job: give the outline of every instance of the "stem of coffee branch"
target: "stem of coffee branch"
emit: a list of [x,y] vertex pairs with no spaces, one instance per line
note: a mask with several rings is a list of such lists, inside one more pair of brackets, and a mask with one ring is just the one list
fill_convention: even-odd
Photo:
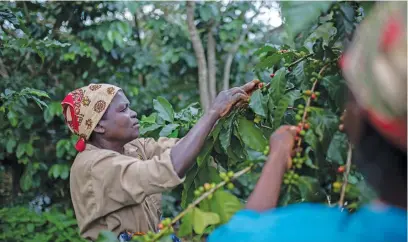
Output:
[[[305,113],[304,111],[301,123],[304,124],[306,120],[308,112],[307,111],[308,107],[310,107],[312,98],[309,96],[305,106]],[[318,82],[320,80],[316,79],[316,82],[315,80],[311,89],[311,91],[313,94],[315,90]],[[323,66],[321,70],[320,70],[318,74],[321,75],[322,75],[324,71],[329,65],[324,65],[326,66]],[[299,137],[298,144],[297,142],[297,147],[299,147],[301,146],[302,138]],[[303,129],[303,125],[302,125],[301,129],[302,128]]]
[[352,147],[350,143],[349,146],[348,153],[347,157],[346,170],[344,173],[344,176],[341,191],[340,198],[338,203],[340,207],[343,207],[344,205],[344,201],[346,190],[346,189],[348,182],[348,176],[350,171],[352,155]]
[[[222,181],[213,188],[203,194],[195,200],[195,201],[188,205],[189,206],[175,217],[173,219],[171,222],[171,225],[170,225],[164,228],[158,233],[157,233],[152,241],[156,241],[160,239],[163,235],[167,234],[167,233],[171,226],[172,225],[173,225],[179,220],[183,217],[194,208],[202,201],[212,194],[217,190],[227,184],[227,182],[223,181]],[[231,180],[232,181],[236,179],[246,173],[250,171],[253,166],[254,165],[251,165],[235,173]]]

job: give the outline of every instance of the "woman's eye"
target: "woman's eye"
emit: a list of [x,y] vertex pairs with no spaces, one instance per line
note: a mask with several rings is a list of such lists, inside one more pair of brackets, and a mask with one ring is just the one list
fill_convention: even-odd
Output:
[[128,108],[128,106],[127,104],[125,108],[121,110],[121,112],[125,112]]

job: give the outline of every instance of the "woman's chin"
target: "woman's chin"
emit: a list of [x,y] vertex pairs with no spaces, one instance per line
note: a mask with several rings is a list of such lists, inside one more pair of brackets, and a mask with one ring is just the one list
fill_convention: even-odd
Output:
[[133,132],[132,133],[132,138],[135,139],[139,137],[139,125],[136,125],[134,128]]

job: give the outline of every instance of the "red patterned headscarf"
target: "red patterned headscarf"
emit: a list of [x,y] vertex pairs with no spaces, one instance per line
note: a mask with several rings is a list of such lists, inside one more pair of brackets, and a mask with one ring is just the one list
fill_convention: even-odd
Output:
[[68,128],[75,134],[79,136],[78,142],[76,143],[75,148],[81,153],[85,148],[85,143],[89,138],[92,132],[102,117],[115,95],[121,88],[107,84],[90,84],[89,86],[83,87],[70,92],[64,99],[61,104],[63,109],[63,114]]
[[364,20],[356,31],[356,35],[351,46],[342,58],[340,64],[343,69],[343,73],[351,90],[359,103],[364,109],[371,124],[385,137],[391,142],[405,150],[407,145],[407,10],[407,2],[384,2],[382,3],[377,3],[371,14]]

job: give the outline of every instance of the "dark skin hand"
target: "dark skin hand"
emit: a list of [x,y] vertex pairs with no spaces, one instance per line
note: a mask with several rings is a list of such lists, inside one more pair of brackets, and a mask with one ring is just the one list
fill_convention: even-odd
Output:
[[291,154],[293,149],[296,133],[296,126],[282,126],[271,135],[270,140],[270,152],[262,172],[261,176],[256,185],[254,190],[251,194],[246,205],[246,209],[255,210],[261,212],[273,208],[277,206],[282,181],[286,170],[290,168],[292,164]]
[[196,158],[205,142],[206,138],[219,118],[225,116],[238,101],[248,101],[250,96],[246,93],[252,92],[260,81],[256,80],[251,82],[250,82],[239,88],[233,88],[229,90],[223,91],[216,97],[210,109],[197,123],[180,142],[172,148],[171,155],[174,168],[179,177],[183,177],[191,166],[194,164]]
[[[236,87],[219,93],[208,112],[205,113],[193,128],[189,131],[187,135],[172,148],[171,153],[172,162],[175,170],[179,177],[184,177],[189,168],[194,164],[196,158],[205,142],[206,138],[217,121],[224,116],[239,102],[248,102],[250,93],[257,88],[259,81],[255,80],[240,87]],[[139,123],[136,112],[130,109],[128,100],[123,92],[119,91],[115,96],[104,115],[95,128],[88,143],[103,149],[107,149],[123,153],[124,149],[124,145],[139,137]]]

